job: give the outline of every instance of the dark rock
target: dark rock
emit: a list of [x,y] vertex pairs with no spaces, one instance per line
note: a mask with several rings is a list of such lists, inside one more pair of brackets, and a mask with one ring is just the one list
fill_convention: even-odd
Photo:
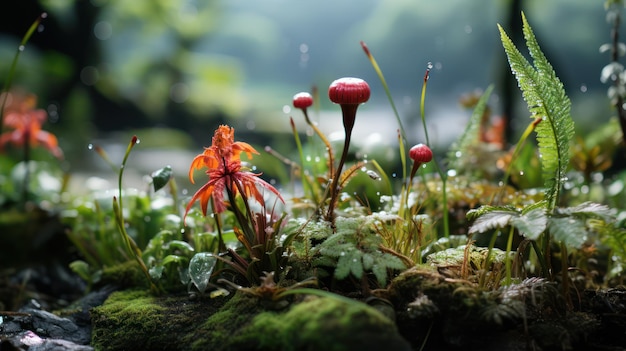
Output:
[[63,318],[46,311],[29,309],[31,310],[24,311],[32,315],[32,326],[35,332],[40,336],[71,341],[80,344],[88,344],[91,337],[91,333],[89,328],[80,328],[75,322],[68,318]]
[[44,351],[90,351],[94,350],[92,347],[78,344],[66,340],[58,339],[43,339],[35,333],[31,331],[25,331],[7,339],[0,344],[0,349],[5,350]]

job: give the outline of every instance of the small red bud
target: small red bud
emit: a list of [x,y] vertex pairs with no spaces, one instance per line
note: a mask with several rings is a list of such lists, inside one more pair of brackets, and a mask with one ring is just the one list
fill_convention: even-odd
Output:
[[309,107],[313,104],[313,99],[312,95],[307,92],[301,92],[293,96],[293,107],[301,109],[305,109]]
[[433,154],[430,148],[426,145],[421,143],[412,147],[409,151],[409,156],[414,162],[423,163],[427,163],[431,161],[433,157]]

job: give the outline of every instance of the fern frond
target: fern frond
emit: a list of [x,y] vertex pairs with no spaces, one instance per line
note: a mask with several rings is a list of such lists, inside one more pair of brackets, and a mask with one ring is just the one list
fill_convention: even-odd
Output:
[[540,120],[535,129],[541,159],[547,205],[550,212],[556,206],[561,188],[566,179],[565,175],[570,157],[569,152],[569,144],[574,134],[574,124],[571,118],[570,111],[571,103],[564,90],[563,85],[554,72],[552,67],[542,52],[534,34],[523,13],[523,31],[529,51],[533,59],[534,66],[523,56],[505,32],[502,27],[498,26],[501,36],[501,40],[509,61],[510,67],[517,80],[523,96],[528,105],[532,118]]
[[469,147],[478,143],[480,136],[481,119],[487,107],[488,100],[493,90],[493,85],[490,85],[481,96],[474,109],[465,130],[457,142],[453,143],[448,153],[449,168],[454,169],[458,168],[457,162],[467,151]]
[[482,206],[480,209],[469,211],[467,215],[469,219],[475,218],[475,221],[469,229],[469,233],[481,233],[493,229],[500,228],[504,228],[510,225],[518,229],[521,234],[528,239],[535,240],[544,232],[548,224],[548,217],[546,213],[546,209],[541,207],[535,207],[527,211],[524,210],[520,211],[510,207]]

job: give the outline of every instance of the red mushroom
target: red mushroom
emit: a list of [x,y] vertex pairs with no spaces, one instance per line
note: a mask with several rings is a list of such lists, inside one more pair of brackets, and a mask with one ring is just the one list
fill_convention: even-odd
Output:
[[414,162],[410,176],[411,180],[415,174],[417,170],[422,164],[430,162],[432,160],[433,156],[432,150],[426,145],[421,143],[412,147],[409,151],[409,156]]
[[331,101],[341,106],[342,110],[344,127],[347,134],[351,133],[352,128],[354,125],[356,115],[356,111],[359,105],[368,101],[370,96],[370,88],[367,82],[359,78],[345,77],[333,81],[329,87],[328,94]]
[[301,92],[293,96],[293,106],[300,109],[305,110],[313,104],[313,99],[312,95],[307,92]]

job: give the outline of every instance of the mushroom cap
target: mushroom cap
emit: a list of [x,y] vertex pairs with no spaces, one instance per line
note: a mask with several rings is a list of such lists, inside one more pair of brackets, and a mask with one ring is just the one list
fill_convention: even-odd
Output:
[[293,96],[293,106],[296,108],[302,109],[310,107],[313,103],[313,98],[311,94],[307,92],[301,92]]
[[409,151],[409,157],[415,162],[423,163],[427,163],[431,161],[433,157],[432,150],[426,145],[421,143],[412,147]]
[[367,82],[359,78],[345,77],[333,81],[329,87],[328,94],[331,101],[338,104],[360,104],[369,100],[370,94],[370,88]]

